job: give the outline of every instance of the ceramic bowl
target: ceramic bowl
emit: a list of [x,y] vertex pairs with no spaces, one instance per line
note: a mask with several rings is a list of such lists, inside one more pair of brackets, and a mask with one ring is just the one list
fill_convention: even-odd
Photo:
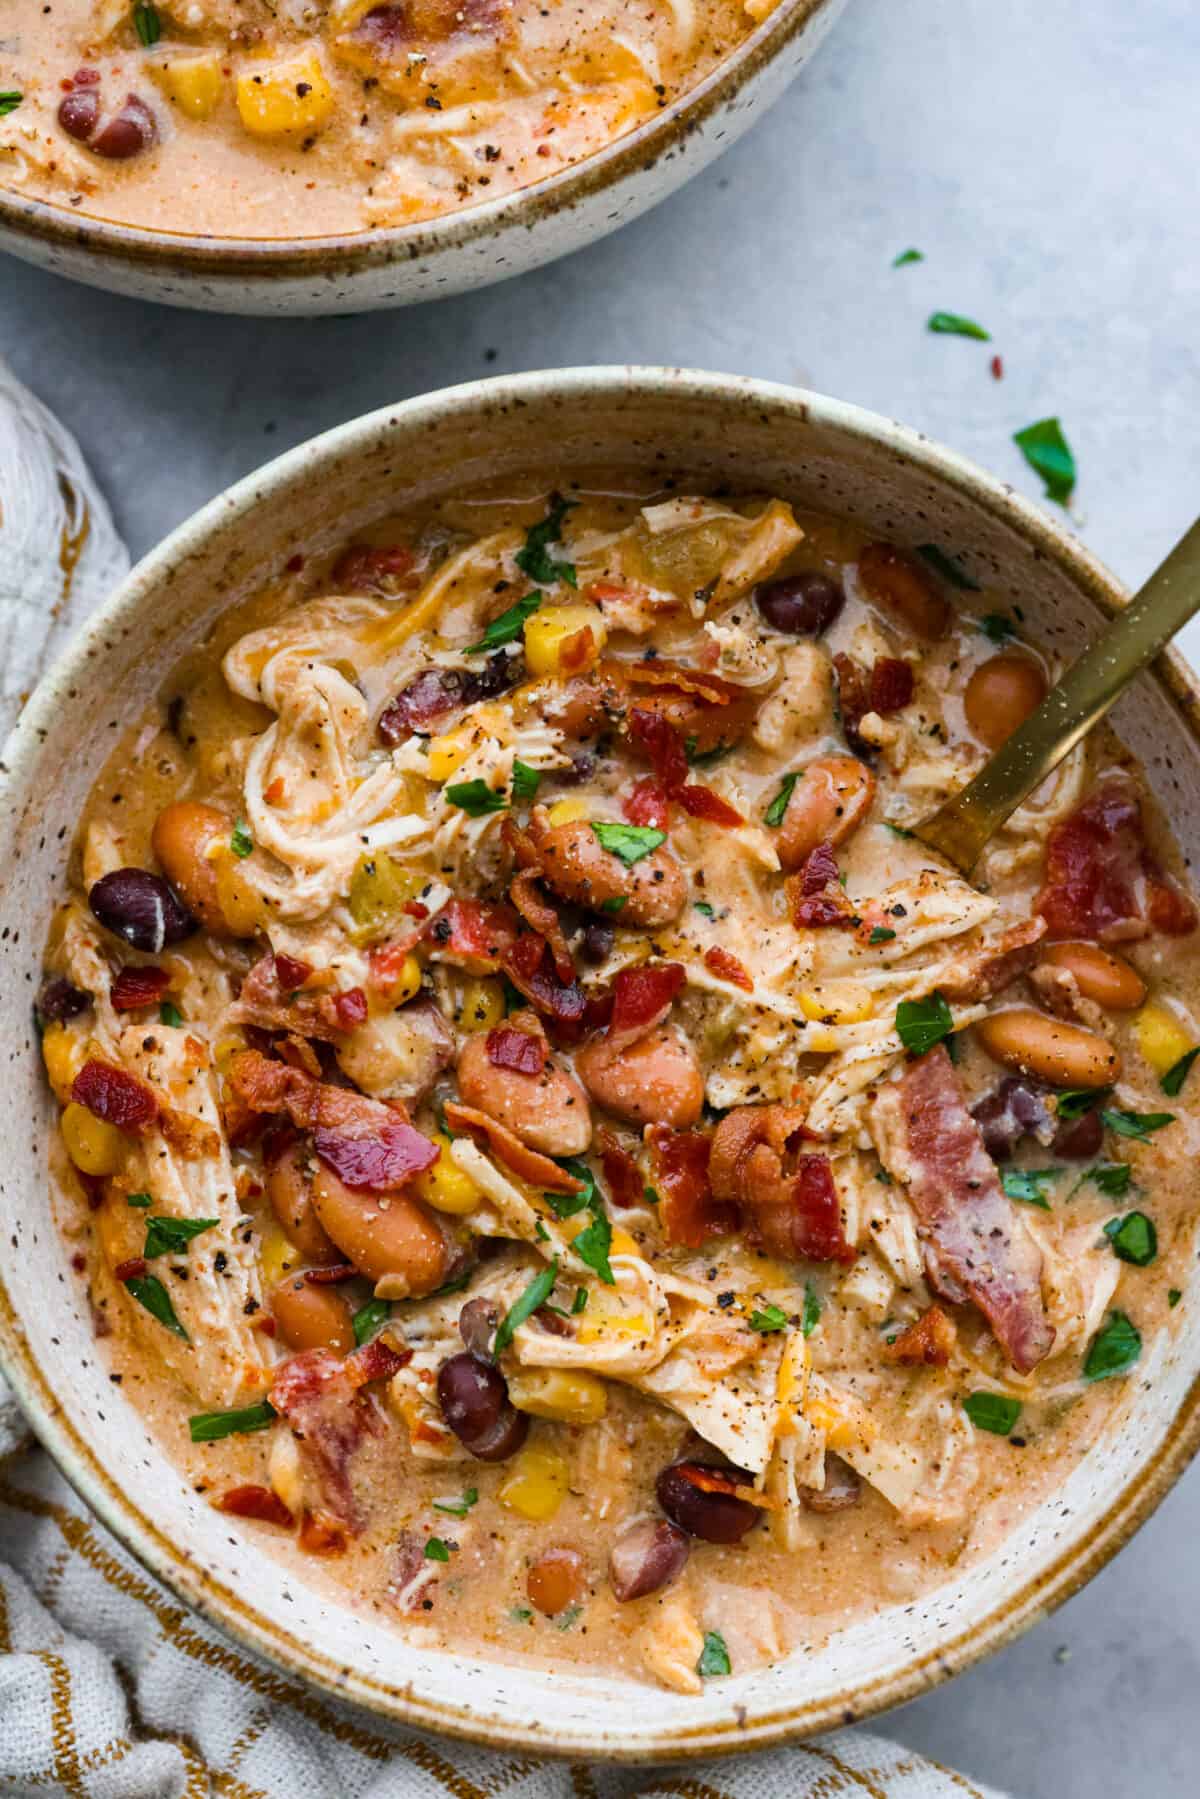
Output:
[[[9,744],[0,849],[0,938],[6,949],[0,1025],[9,1048],[7,1152],[0,1167],[0,1359],[43,1442],[87,1502],[152,1572],[227,1633],[303,1682],[339,1693],[398,1720],[514,1749],[660,1761],[770,1743],[837,1725],[914,1696],[1008,1640],[1095,1574],[1159,1501],[1200,1443],[1200,1333],[1149,1342],[1137,1381],[1127,1383],[1120,1426],[1098,1441],[1063,1486],[992,1555],[915,1604],[903,1602],[767,1669],[710,1683],[697,1699],[611,1680],[501,1666],[414,1645],[305,1588],[189,1489],[108,1379],[96,1353],[83,1292],[49,1216],[48,1145],[55,1123],[29,1016],[44,934],[78,815],[100,760],[218,613],[266,580],[297,550],[326,547],[396,507],[542,464],[550,444],[567,473],[599,465],[676,473],[699,488],[723,482],[780,492],[800,504],[845,514],[873,534],[911,545],[935,541],[987,585],[998,606],[1022,606],[1032,634],[1068,653],[1124,599],[1115,581],[1041,511],[951,453],[889,421],[812,394],[741,379],[668,370],[618,368],[529,375],[470,384],[371,414],[296,449],[216,499],[140,564],[34,693]],[[1200,718],[1184,665],[1167,657],[1122,703],[1116,724],[1139,756],[1192,865],[1200,858]],[[1189,1298],[1200,1304],[1200,1265]]]
[[229,313],[297,316],[368,311],[451,295],[527,271],[598,239],[663,199],[735,142],[780,94],[820,43],[847,0],[780,0],[776,8],[710,75],[653,118],[579,163],[515,193],[418,224],[324,238],[250,239],[205,237],[115,223],[85,212],[24,197],[0,184],[0,248],[54,272],[122,294],[181,307]]

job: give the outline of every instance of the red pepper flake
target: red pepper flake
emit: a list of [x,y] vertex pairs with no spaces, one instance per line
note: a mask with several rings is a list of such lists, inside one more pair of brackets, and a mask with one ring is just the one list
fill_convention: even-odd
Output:
[[729,952],[719,947],[714,947],[705,952],[704,962],[709,971],[718,977],[748,992],[754,992],[754,981],[740,960]]
[[500,1026],[488,1031],[486,1042],[488,1060],[494,1066],[531,1076],[541,1075],[547,1059],[547,1047],[544,1037],[510,1026]]
[[73,1082],[71,1098],[98,1117],[120,1129],[137,1134],[149,1128],[158,1115],[158,1101],[152,1088],[146,1083],[122,1069],[95,1059],[85,1063]]
[[262,1312],[254,1318],[251,1328],[270,1338],[275,1338],[277,1328],[275,1318],[268,1313]]
[[993,378],[998,381],[1002,379],[1004,374],[1004,367],[1001,355],[997,354],[992,357],[990,364],[990,371]]
[[114,1276],[117,1281],[124,1283],[134,1279],[139,1279],[145,1276],[147,1269],[147,1263],[145,1257],[135,1257],[117,1264],[114,1270]]
[[114,1010],[121,1012],[130,1011],[158,1003],[170,984],[171,976],[167,970],[153,965],[144,966],[128,965],[119,971],[111,986],[110,997]]
[[337,995],[332,1004],[339,1028],[348,1032],[358,1028],[367,1020],[368,1008],[366,995],[362,987],[356,987]]
[[311,1268],[306,1270],[303,1277],[306,1283],[316,1286],[341,1283],[354,1277],[358,1271],[352,1263],[346,1262],[323,1267]]
[[411,900],[404,905],[403,912],[418,921],[425,921],[430,915],[429,908],[421,902],[416,900]]
[[559,647],[558,660],[560,673],[566,677],[579,673],[588,666],[594,655],[594,638],[590,627],[584,626],[577,632],[564,639]]
[[229,1514],[275,1524],[290,1530],[294,1523],[293,1514],[278,1495],[264,1485],[248,1484],[228,1490],[218,1501],[218,1509]]
[[311,966],[304,961],[284,953],[277,953],[274,958],[275,973],[284,992],[290,993],[302,988],[313,972]]

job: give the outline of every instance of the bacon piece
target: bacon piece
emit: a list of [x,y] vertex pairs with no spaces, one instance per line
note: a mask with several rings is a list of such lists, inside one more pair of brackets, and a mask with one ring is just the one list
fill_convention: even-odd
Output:
[[333,1002],[333,1009],[339,1025],[343,1031],[348,1032],[355,1030],[365,1023],[368,1015],[367,996],[361,987],[355,987],[337,994]]
[[330,1042],[339,1042],[345,1033],[338,1021],[331,996],[309,991],[297,992],[284,988],[278,970],[278,959],[268,951],[246,974],[237,1000],[227,1014],[229,1023],[251,1025],[268,1032],[286,1032]]
[[329,1166],[344,1184],[353,1190],[387,1194],[396,1191],[436,1163],[440,1148],[405,1120],[397,1120],[381,1127],[377,1135],[357,1136],[343,1130],[316,1129],[313,1133],[313,1147],[318,1158]]
[[754,992],[754,982],[748,971],[738,958],[731,953],[719,947],[712,947],[704,954],[704,965],[716,976],[748,992]]
[[225,1513],[271,1523],[290,1530],[295,1523],[293,1514],[280,1497],[271,1488],[256,1484],[247,1484],[226,1490],[218,1502],[218,1509]]
[[740,1214],[736,1205],[715,1198],[709,1179],[710,1134],[701,1130],[677,1131],[666,1125],[650,1125],[645,1133],[651,1159],[651,1184],[660,1197],[659,1218],[667,1242],[698,1248],[710,1237],[733,1234],[740,1227]]
[[516,941],[518,925],[516,916],[508,907],[457,897],[451,899],[432,925],[429,934],[442,960],[452,962],[475,974],[496,973]]
[[540,1014],[553,1021],[563,1041],[575,1041],[581,1035],[588,1017],[588,999],[578,981],[562,982],[554,969],[550,947],[543,938],[533,932],[517,939],[504,957],[502,966],[510,981]]
[[308,963],[284,953],[276,953],[274,957],[274,971],[281,989],[285,994],[290,994],[300,989],[310,977],[313,971]]
[[350,593],[379,593],[393,591],[416,567],[416,557],[410,546],[399,544],[378,546],[359,544],[349,546],[337,559],[331,571],[330,582],[334,590]]
[[483,1112],[454,1101],[446,1102],[444,1113],[449,1125],[484,1143],[508,1168],[527,1184],[545,1191],[572,1194],[584,1191],[586,1184],[568,1173],[550,1158],[528,1147],[513,1132]]
[[540,1075],[546,1063],[548,1052],[545,1036],[510,1026],[495,1027],[487,1033],[486,1048],[489,1062],[495,1066],[532,1076]]
[[848,654],[838,652],[833,659],[838,681],[839,708],[847,740],[857,749],[871,749],[860,737],[858,727],[867,712],[885,716],[900,710],[911,702],[914,690],[914,675],[910,664],[897,658],[878,658],[869,670]]
[[939,989],[947,1000],[976,1002],[992,998],[1026,972],[1033,960],[1037,944],[1046,934],[1046,920],[1035,916],[1006,929],[1000,936],[956,958],[939,981]]
[[614,668],[619,671],[619,677],[633,685],[672,687],[682,693],[696,695],[712,706],[728,706],[747,699],[746,689],[705,671],[659,658],[631,663],[602,664],[603,671],[607,673]]
[[154,1090],[146,1082],[115,1065],[93,1058],[84,1063],[72,1084],[71,1097],[99,1118],[131,1134],[140,1135],[152,1127],[158,1118],[159,1102]]
[[598,1127],[594,1137],[609,1195],[614,1205],[622,1209],[644,1204],[645,1184],[638,1163],[630,1153],[606,1127]]
[[568,985],[574,981],[576,972],[572,956],[557,911],[538,887],[537,872],[527,867],[515,876],[510,887],[510,898],[517,911],[535,933],[542,937],[549,946],[558,980]]
[[628,714],[628,728],[630,737],[651,763],[658,783],[668,795],[675,795],[687,780],[688,764],[683,742],[670,722],[660,713],[635,706]]
[[381,1423],[370,1401],[361,1394],[344,1361],[328,1350],[317,1348],[293,1356],[276,1369],[269,1395],[271,1405],[290,1425],[314,1469],[325,1500],[336,1521],[356,1534],[363,1526],[363,1514],[353,1491],[350,1475],[351,1462],[367,1436],[380,1433]]
[[978,1125],[968,1111],[944,1044],[909,1063],[899,1081],[880,1090],[870,1116],[881,1158],[891,1174],[905,1184],[924,1246],[927,1276],[938,1295],[956,1304],[968,1296],[984,1314],[1013,1367],[1026,1374],[1048,1354],[1056,1334],[1047,1317],[1041,1293],[1042,1254],[1001,1187],[995,1165],[987,1153]]
[[1046,845],[1044,884],[1033,908],[1045,918],[1050,939],[1087,939],[1116,942],[1147,936],[1152,929],[1168,935],[1188,935],[1198,922],[1194,905],[1163,872],[1146,846],[1142,807],[1132,783],[1119,775],[1102,782],[1083,804],[1051,830]]
[[113,1269],[114,1278],[121,1283],[125,1283],[131,1280],[143,1278],[147,1271],[147,1260],[140,1256],[119,1262]]
[[670,797],[658,781],[651,777],[643,777],[636,782],[622,800],[622,813],[630,823],[640,827],[649,827],[665,831],[670,826]]
[[663,963],[652,965],[642,965],[620,970],[612,984],[613,1006],[606,1033],[609,1046],[614,1049],[625,1046],[646,1035],[666,1018],[677,996],[686,983],[686,971],[680,963]]
[[745,822],[743,817],[735,808],[706,786],[687,783],[674,794],[675,799],[690,816],[727,828],[735,828]]
[[957,1332],[954,1322],[938,1304],[934,1303],[913,1323],[906,1328],[885,1350],[886,1359],[900,1364],[913,1365],[946,1366],[956,1346]]
[[412,1360],[414,1351],[409,1348],[398,1349],[378,1335],[346,1358],[345,1371],[352,1385],[357,1388],[381,1379],[389,1379]]
[[298,1539],[299,1547],[307,1553],[322,1555],[340,1555],[346,1551],[349,1535],[346,1526],[323,1510],[305,1512]]
[[751,1231],[772,1253],[794,1259],[853,1261],[856,1253],[845,1237],[838,1194],[828,1159],[824,1155],[800,1154],[798,1145],[809,1135],[802,1111],[781,1105],[738,1107],[723,1118],[713,1135],[709,1172],[713,1191],[718,1199],[738,1206],[747,1219]]
[[321,1077],[322,1067],[313,1045],[306,1039],[290,1033],[273,1043],[273,1052],[290,1066],[301,1070],[316,1079]]
[[158,1003],[170,984],[172,978],[168,970],[155,966],[138,966],[130,964],[120,969],[111,986],[110,999],[114,1010],[121,1012],[130,1011]]
[[854,908],[841,886],[838,865],[831,845],[825,841],[812,850],[796,872],[788,877],[785,885],[792,922],[797,928],[852,927],[855,922]]

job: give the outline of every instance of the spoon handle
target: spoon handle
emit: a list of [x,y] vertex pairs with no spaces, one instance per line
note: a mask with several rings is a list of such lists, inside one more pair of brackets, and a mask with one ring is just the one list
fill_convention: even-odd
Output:
[[913,832],[968,876],[988,839],[1105,714],[1129,684],[1200,609],[1200,524],[1198,520],[1104,631],[1076,660],[1045,699],[971,780]]

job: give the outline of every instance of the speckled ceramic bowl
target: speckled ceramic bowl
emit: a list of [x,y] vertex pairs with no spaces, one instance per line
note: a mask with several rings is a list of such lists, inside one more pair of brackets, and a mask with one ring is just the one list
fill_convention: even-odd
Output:
[[[228,1633],[303,1681],[346,1695],[393,1718],[513,1749],[661,1760],[765,1744],[836,1725],[911,1697],[998,1646],[1071,1593],[1107,1560],[1158,1502],[1200,1444],[1200,1333],[1149,1342],[1118,1428],[1096,1443],[1062,1488],[993,1555],[916,1604],[902,1603],[768,1669],[710,1683],[697,1699],[605,1679],[522,1670],[416,1647],[305,1589],[186,1486],[99,1365],[82,1290],[48,1216],[48,1146],[55,1111],[43,1082],[30,1017],[44,933],[80,808],[102,756],[218,612],[268,578],[295,550],[329,545],[404,501],[438,496],[542,462],[551,444],[567,471],[602,464],[676,472],[699,487],[724,481],[778,491],[799,503],[844,513],[874,533],[905,543],[939,542],[1007,605],[1021,604],[1033,634],[1070,652],[1124,597],[1113,580],[1039,510],[949,452],[884,419],[802,392],[739,379],[665,370],[608,369],[531,375],[464,386],[370,415],[300,447],[216,499],[142,562],[33,695],[6,750],[7,780],[0,840],[0,940],[6,946],[0,1022],[8,1054],[6,1154],[0,1162],[0,1358],[42,1440],[86,1500],[153,1572]],[[1200,719],[1183,664],[1167,659],[1122,702],[1117,724],[1140,757],[1193,866],[1200,860]],[[1200,1303],[1200,1266],[1176,1317]]]
[[445,296],[520,274],[602,237],[674,191],[740,137],[781,93],[819,44],[847,0],[779,0],[775,10],[711,74],[654,117],[595,154],[536,184],[427,222],[334,237],[255,240],[198,236],[119,224],[80,210],[37,201],[0,184],[0,248],[58,273],[114,292],[182,307],[232,313],[296,316],[367,311]]

